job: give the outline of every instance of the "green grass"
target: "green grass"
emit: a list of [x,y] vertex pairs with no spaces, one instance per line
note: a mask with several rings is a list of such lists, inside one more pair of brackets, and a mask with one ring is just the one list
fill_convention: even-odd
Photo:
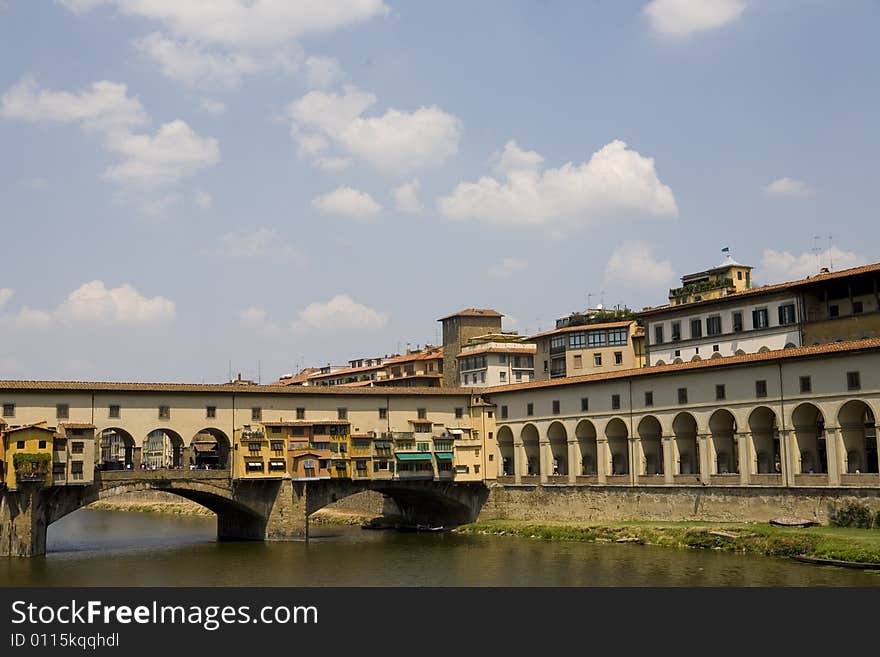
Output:
[[[466,534],[508,535],[549,540],[576,541],[610,543],[619,541],[688,549],[705,549],[780,557],[802,555],[811,557],[880,564],[880,530],[873,530],[831,527],[792,528],[772,526],[764,523],[662,522],[644,521],[599,523],[559,522],[550,521],[540,522],[505,520],[488,520],[459,527],[455,531]],[[712,534],[723,531],[725,535]]]

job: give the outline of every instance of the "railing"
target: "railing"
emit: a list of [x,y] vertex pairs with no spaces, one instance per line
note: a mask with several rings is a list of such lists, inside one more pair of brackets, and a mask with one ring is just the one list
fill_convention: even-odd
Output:
[[16,470],[16,480],[20,482],[30,482],[45,481],[48,476],[48,471],[20,470]]

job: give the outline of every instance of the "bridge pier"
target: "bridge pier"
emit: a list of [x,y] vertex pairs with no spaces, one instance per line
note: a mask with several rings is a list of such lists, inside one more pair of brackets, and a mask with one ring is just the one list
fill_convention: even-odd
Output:
[[3,491],[0,495],[0,557],[23,557],[36,556],[45,554],[48,519],[45,496],[41,494],[39,485],[24,485],[17,491]]

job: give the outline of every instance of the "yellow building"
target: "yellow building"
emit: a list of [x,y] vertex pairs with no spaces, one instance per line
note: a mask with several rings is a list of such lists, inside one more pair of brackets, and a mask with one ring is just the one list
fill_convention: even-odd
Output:
[[248,479],[283,479],[287,473],[286,446],[283,439],[272,439],[262,424],[249,424],[235,430],[233,477]]
[[541,381],[559,378],[624,370],[645,366],[644,332],[634,319],[625,319],[618,321],[603,321],[600,315],[595,317],[583,316],[579,323],[560,326],[553,330],[537,334],[529,338],[537,344],[535,359],[535,379]]
[[668,298],[671,305],[680,305],[718,298],[747,290],[752,287],[751,274],[752,267],[738,263],[730,255],[727,249],[723,249],[726,258],[717,266],[707,270],[686,275],[681,277],[682,286],[669,290]]
[[6,423],[0,417],[0,490],[6,487],[6,461],[5,440],[3,436],[3,433],[6,427]]
[[2,434],[5,450],[5,456],[7,464],[6,482],[8,490],[15,490],[23,484],[52,485],[52,472],[51,468],[55,430],[47,426],[45,422],[6,429]]

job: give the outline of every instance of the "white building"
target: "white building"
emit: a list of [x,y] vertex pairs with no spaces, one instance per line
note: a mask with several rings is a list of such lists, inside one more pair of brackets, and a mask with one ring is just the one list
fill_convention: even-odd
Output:
[[537,347],[534,343],[488,341],[463,347],[457,356],[459,375],[459,384],[464,387],[480,387],[506,385],[513,383],[526,383],[534,380],[534,355]]

